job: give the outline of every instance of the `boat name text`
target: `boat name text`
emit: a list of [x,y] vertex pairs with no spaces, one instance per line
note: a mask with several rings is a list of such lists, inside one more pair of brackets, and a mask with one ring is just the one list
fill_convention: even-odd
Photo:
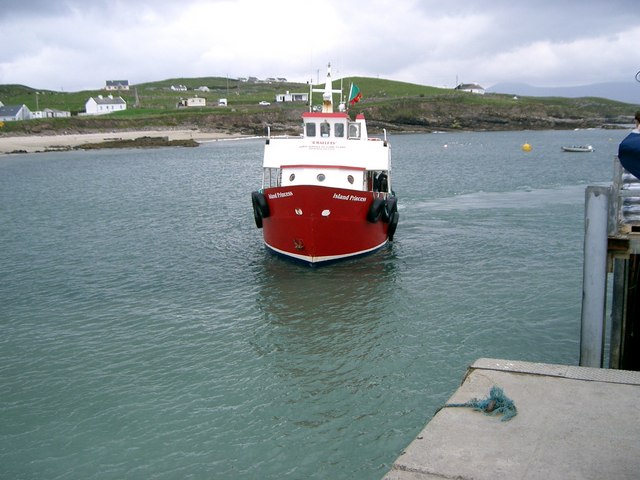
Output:
[[334,193],[333,197],[334,199],[343,200],[353,201],[362,202],[366,202],[366,197],[361,197],[353,195],[343,195],[338,193]]
[[269,193],[268,196],[269,199],[274,199],[288,197],[293,196],[293,192],[291,191],[285,191],[287,192],[283,192]]

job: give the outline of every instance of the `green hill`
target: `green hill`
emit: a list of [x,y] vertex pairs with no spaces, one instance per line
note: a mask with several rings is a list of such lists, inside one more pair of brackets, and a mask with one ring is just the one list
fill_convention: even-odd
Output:
[[[60,131],[81,132],[124,129],[175,128],[195,128],[245,134],[263,134],[265,126],[270,125],[274,133],[298,132],[300,114],[309,107],[299,103],[275,103],[275,95],[287,92],[305,93],[309,91],[309,85],[298,83],[251,83],[223,77],[200,77],[196,78],[175,78],[135,85],[128,91],[115,93],[127,102],[127,110],[104,116],[78,116],[89,97],[109,94],[104,89],[73,92],[38,90],[22,85],[0,85],[0,100],[6,105],[25,104],[32,111],[48,108],[70,111],[73,117],[64,119],[45,119],[3,123],[0,134],[36,134]],[[334,89],[342,85],[346,96],[351,82],[357,84],[364,98],[351,109],[351,114],[364,113],[374,131],[384,128],[397,131],[466,130],[505,130],[597,127],[606,124],[630,123],[634,106],[601,98],[521,97],[499,94],[481,95],[390,80],[361,77],[334,80]],[[206,98],[207,108],[177,108],[178,101],[194,96]],[[217,107],[219,98],[228,98],[228,107]],[[185,86],[188,91],[176,91],[170,87]],[[313,97],[314,103],[320,103],[320,94]],[[260,106],[259,101],[268,101],[272,105]]]

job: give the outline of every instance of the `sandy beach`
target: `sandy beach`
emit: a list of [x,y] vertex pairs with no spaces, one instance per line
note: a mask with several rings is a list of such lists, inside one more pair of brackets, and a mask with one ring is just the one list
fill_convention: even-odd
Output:
[[29,153],[40,152],[68,147],[72,148],[88,143],[97,143],[117,139],[134,139],[145,136],[154,137],[166,137],[170,140],[192,139],[199,142],[203,142],[224,139],[238,138],[243,136],[214,132],[202,132],[198,130],[156,130],[146,131],[121,131],[85,134],[17,136],[0,136],[0,154],[5,154],[20,151]]

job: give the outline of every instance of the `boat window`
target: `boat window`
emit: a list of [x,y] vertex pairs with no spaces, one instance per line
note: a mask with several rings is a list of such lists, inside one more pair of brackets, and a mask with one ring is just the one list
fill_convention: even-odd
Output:
[[349,126],[349,132],[348,130],[349,138],[355,139],[360,138],[360,125],[356,123],[351,123]]
[[263,175],[263,187],[266,188],[273,187],[277,187],[281,185],[281,177],[282,173],[280,169],[274,168],[265,168]]
[[316,125],[317,124],[309,122],[311,123],[306,123],[305,128],[306,126],[306,136],[309,137],[315,137],[316,135]]
[[292,182],[293,182],[294,178],[295,180],[295,175],[293,172],[289,177],[289,181]]
[[320,128],[321,136],[324,137],[329,137],[330,135],[330,127],[329,123],[325,121],[326,122],[321,123]]
[[344,124],[340,123],[337,123],[334,128],[334,133],[335,137],[344,137]]
[[319,182],[323,182],[325,179],[326,178],[324,174],[321,173],[317,175],[317,179]]
[[348,175],[347,179],[350,184],[353,184],[354,182],[354,177],[352,175]]

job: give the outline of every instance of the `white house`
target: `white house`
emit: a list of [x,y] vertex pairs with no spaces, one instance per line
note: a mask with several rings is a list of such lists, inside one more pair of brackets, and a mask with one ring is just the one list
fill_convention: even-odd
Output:
[[276,102],[308,102],[308,93],[291,93],[288,91],[283,94],[276,94]]
[[12,105],[0,106],[0,121],[13,121],[28,120],[32,118],[31,112],[26,105],[22,104],[23,105]]
[[111,91],[114,90],[123,90],[127,91],[130,89],[129,85],[128,80],[107,80],[106,83],[105,90]]
[[95,100],[92,96],[85,104],[86,115],[101,115],[126,110],[126,103],[122,97],[113,97],[111,94],[104,98],[101,94]]
[[483,87],[476,83],[464,84],[462,83],[455,87],[456,91],[457,90],[473,93],[478,94],[485,94],[485,90]]

